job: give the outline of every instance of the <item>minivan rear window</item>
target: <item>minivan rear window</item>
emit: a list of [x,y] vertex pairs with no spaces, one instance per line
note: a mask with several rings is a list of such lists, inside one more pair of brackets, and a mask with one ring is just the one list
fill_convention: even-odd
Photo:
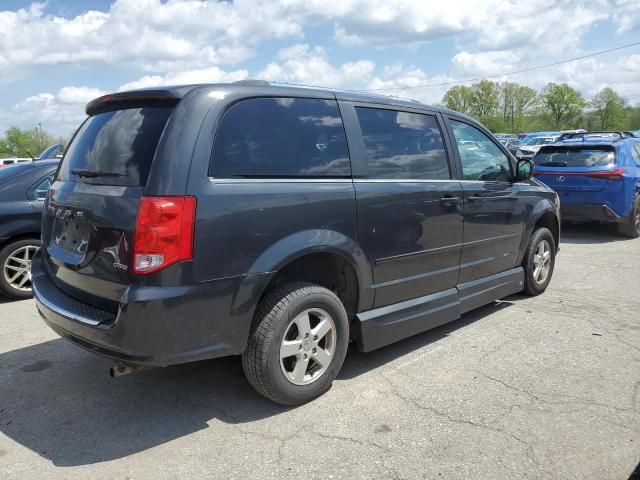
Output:
[[160,137],[172,111],[172,107],[146,107],[125,109],[106,112],[89,117],[78,130],[64,157],[58,177],[60,181],[80,182],[105,185],[128,186],[145,186]]
[[603,167],[615,164],[615,151],[610,147],[601,147],[561,148],[547,147],[540,150],[534,158],[534,163],[539,166],[560,167]]

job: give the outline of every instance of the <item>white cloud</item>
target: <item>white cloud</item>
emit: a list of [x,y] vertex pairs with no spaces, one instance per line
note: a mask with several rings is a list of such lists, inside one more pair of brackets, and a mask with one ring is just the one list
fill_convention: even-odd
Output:
[[575,49],[582,37],[597,20],[611,17],[620,32],[629,32],[640,25],[640,6],[636,0],[595,0],[587,4],[570,0],[531,0],[524,2],[493,0],[450,0],[446,2],[426,2],[422,0],[343,0],[329,8],[325,0],[238,0],[231,2],[196,0],[116,0],[107,11],[89,11],[71,18],[47,14],[44,2],[16,11],[0,11],[0,60],[4,81],[15,79],[34,66],[67,64],[82,65],[94,63],[120,64],[128,62],[153,74],[240,63],[255,54],[255,48],[264,41],[275,38],[303,39],[306,26],[325,23],[334,27],[334,39],[344,46],[381,46],[421,43],[447,37],[454,38],[467,51],[524,49],[530,55],[557,54],[560,44],[564,53]]
[[173,85],[190,84],[231,82],[248,78],[248,70],[238,70],[226,72],[215,66],[212,67],[179,72],[170,72],[164,75],[148,75],[134,81],[126,83],[120,86],[118,91],[145,88],[163,85]]
[[108,93],[99,89],[86,87],[68,86],[62,88],[56,93],[44,92],[28,97],[15,105],[8,111],[0,111],[0,133],[4,131],[11,126],[17,126],[23,128],[32,128],[40,123],[45,130],[61,136],[70,136],[82,121],[85,116],[84,108],[86,103],[92,99]]
[[325,50],[319,47],[311,48],[305,44],[298,44],[279,51],[278,56],[279,62],[269,63],[265,69],[258,73],[257,77],[266,80],[329,87],[343,87],[359,83],[374,71],[375,64],[367,60],[359,60],[355,62],[349,62],[339,66],[332,65]]

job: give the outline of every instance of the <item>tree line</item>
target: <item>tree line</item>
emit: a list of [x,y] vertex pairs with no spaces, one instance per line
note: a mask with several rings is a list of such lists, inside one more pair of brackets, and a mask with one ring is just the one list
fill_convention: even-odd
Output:
[[26,158],[33,157],[37,157],[44,149],[53,144],[61,144],[66,146],[68,139],[54,135],[46,131],[39,125],[30,129],[23,129],[16,127],[10,127],[0,139],[0,158],[17,157],[22,157]]
[[468,86],[455,86],[446,91],[441,103],[450,109],[465,113],[478,119],[490,129],[495,132],[518,133],[532,131],[545,131],[582,128],[588,130],[640,130],[640,106],[630,106],[625,99],[609,87],[605,87],[590,99],[586,99],[581,92],[564,83],[560,84],[550,83],[538,91],[530,87],[512,82],[495,82],[483,80]]

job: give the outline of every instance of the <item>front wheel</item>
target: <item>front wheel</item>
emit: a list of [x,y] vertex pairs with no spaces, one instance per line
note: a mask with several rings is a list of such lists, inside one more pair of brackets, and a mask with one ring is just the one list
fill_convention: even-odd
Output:
[[619,224],[618,229],[620,234],[627,237],[632,238],[640,238],[640,193],[634,200],[632,209],[628,218],[624,223]]
[[527,294],[533,296],[543,293],[547,288],[552,276],[555,264],[555,257],[556,249],[555,240],[551,232],[547,228],[541,227],[534,231],[529,241],[523,261],[523,265],[525,276],[525,282],[523,291]]
[[283,284],[266,295],[258,307],[246,350],[242,357],[243,368],[248,381],[256,391],[275,402],[284,405],[299,405],[314,399],[328,390],[341,368],[347,351],[349,331],[347,314],[340,300],[332,291],[317,285],[300,282]]

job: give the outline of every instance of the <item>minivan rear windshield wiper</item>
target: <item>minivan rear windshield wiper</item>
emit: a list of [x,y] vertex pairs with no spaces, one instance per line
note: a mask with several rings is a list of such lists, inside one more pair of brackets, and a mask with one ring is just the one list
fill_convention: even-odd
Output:
[[561,167],[565,167],[567,166],[567,162],[557,161],[551,161],[549,162],[539,163],[536,165],[543,166],[550,166]]
[[99,177],[122,177],[127,175],[123,173],[114,172],[102,171],[97,171],[85,169],[76,169],[71,171],[71,173],[76,175],[80,177],[90,178]]

